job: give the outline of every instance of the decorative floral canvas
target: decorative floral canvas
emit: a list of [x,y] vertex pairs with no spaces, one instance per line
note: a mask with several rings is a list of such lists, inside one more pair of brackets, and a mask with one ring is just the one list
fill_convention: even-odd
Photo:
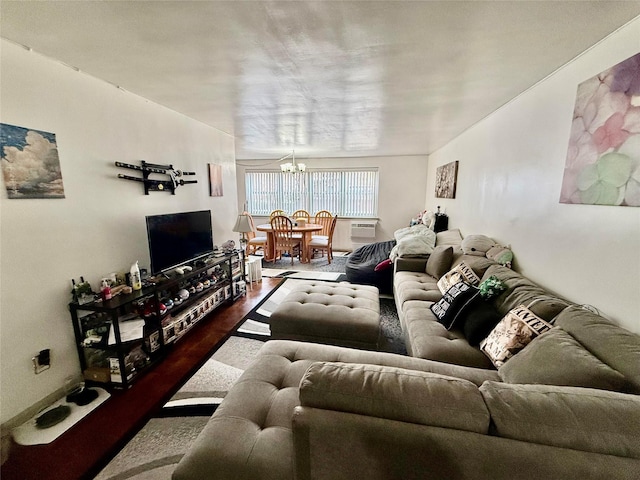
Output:
[[0,124],[0,142],[1,154],[0,159],[4,181],[9,199],[30,198],[65,198],[55,134],[6,124]]
[[635,206],[640,206],[640,53],[639,53],[582,83],[578,87],[571,132],[560,199],[560,203]]

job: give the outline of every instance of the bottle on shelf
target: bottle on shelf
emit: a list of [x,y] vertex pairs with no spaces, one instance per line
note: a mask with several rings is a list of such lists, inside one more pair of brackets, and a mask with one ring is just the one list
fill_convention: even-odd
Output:
[[106,300],[110,300],[112,297],[112,293],[111,288],[109,284],[109,280],[105,278],[103,278],[101,284],[101,291],[102,299],[106,301]]
[[138,260],[131,266],[130,273],[130,278],[131,286],[134,291],[139,290],[142,288],[141,276],[140,271],[138,264]]

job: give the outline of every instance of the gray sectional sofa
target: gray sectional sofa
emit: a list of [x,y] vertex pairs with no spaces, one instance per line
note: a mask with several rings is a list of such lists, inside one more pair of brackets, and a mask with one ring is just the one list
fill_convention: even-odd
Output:
[[443,249],[451,247],[452,259],[441,263],[427,273],[429,257],[400,258],[395,262],[394,287],[394,297],[407,348],[409,354],[416,357],[481,368],[494,368],[488,357],[477,348],[477,341],[470,343],[464,331],[456,328],[448,330],[437,321],[430,309],[431,304],[441,298],[442,294],[437,285],[439,278],[447,271],[463,262],[471,268],[482,281],[494,275],[507,285],[507,290],[491,302],[500,318],[516,306],[524,303],[532,312],[545,320],[550,321],[571,303],[539,286],[520,274],[481,255],[464,254],[461,245],[462,238],[458,230],[438,233],[433,258]]
[[[394,276],[394,289],[409,356],[284,340],[266,342],[255,361],[238,380],[173,474],[175,480],[231,479],[318,480],[365,478],[374,480],[405,479],[537,479],[542,478],[637,479],[640,468],[640,337],[614,324],[599,315],[552,294],[521,275],[484,257],[457,252],[450,261],[454,265],[464,260],[482,279],[495,274],[507,284],[507,290],[491,301],[499,315],[522,303],[554,325],[498,369],[466,338],[464,329],[447,330],[434,318],[429,306],[442,297],[424,259],[398,259]],[[445,232],[440,247],[448,240]]]

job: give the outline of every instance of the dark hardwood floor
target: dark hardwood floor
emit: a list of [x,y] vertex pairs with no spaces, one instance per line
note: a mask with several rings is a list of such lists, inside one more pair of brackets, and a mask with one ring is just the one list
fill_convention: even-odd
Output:
[[12,445],[8,460],[1,466],[0,477],[4,480],[59,480],[92,479],[171,397],[213,353],[242,319],[248,313],[283,280],[264,278],[261,283],[254,283],[245,296],[230,305],[219,308],[195,326],[172,348],[164,360],[155,366],[125,391],[112,390],[112,397],[55,441],[46,445],[30,446]]

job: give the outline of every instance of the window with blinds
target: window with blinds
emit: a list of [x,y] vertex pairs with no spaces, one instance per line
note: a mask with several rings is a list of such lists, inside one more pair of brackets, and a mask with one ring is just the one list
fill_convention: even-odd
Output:
[[245,175],[246,189],[246,196],[249,212],[257,216],[268,216],[272,210],[281,209],[289,213],[302,208],[313,214],[320,210],[327,210],[341,217],[364,218],[377,218],[378,196],[378,171],[373,169],[367,170],[344,170],[317,170],[294,174],[277,171],[247,171]]

